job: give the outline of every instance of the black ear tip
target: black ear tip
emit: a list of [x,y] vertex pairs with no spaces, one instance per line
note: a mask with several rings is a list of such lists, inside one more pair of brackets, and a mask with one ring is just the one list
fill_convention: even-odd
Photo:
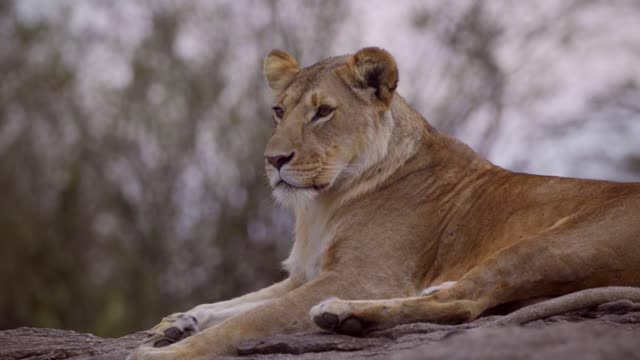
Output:
[[397,82],[397,66],[394,57],[387,51],[378,47],[369,47],[359,50],[354,56],[354,66],[360,66],[368,64],[370,66],[366,66],[372,71],[380,72],[380,75],[388,75],[392,74],[395,75],[394,82]]
[[352,56],[351,66],[356,78],[362,85],[376,89],[376,97],[388,106],[398,83],[398,73],[395,60],[391,54],[385,50],[377,47],[368,47],[360,50]]

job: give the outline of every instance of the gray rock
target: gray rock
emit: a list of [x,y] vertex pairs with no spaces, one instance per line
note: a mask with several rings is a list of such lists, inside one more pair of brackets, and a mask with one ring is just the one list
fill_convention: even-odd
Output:
[[[359,338],[318,332],[292,335],[280,335],[239,344],[237,356],[223,357],[228,360],[253,359],[263,360],[274,359],[312,360],[317,359],[392,359],[397,360],[430,359],[594,359],[640,359],[640,304],[624,301],[617,301],[592,308],[532,322],[524,326],[492,327],[491,322],[501,317],[497,316],[484,317],[470,323],[452,326],[421,323],[402,325],[390,329],[373,332]],[[12,330],[0,331],[0,360],[19,359],[42,360],[65,359],[82,360],[86,359],[121,360],[145,337],[145,333],[138,333],[115,339],[97,337],[93,335],[54,329],[19,328]]]

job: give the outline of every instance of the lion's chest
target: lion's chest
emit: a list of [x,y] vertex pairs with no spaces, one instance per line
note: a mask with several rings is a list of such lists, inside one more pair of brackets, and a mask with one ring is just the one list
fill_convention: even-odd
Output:
[[283,264],[292,277],[297,278],[305,282],[313,280],[321,271],[324,265],[325,254],[329,247],[333,239],[335,232],[335,226],[329,222],[329,213],[318,209],[315,211],[306,213],[302,215],[298,215],[296,227],[296,239],[291,252],[288,258]]

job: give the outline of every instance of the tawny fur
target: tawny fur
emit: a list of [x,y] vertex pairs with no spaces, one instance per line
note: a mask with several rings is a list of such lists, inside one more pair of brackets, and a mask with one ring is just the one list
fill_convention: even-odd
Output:
[[[133,353],[129,359],[202,359],[232,352],[238,342],[280,333],[289,333],[316,329],[313,321],[326,329],[350,333],[415,321],[454,323],[472,320],[495,306],[606,286],[640,286],[640,184],[622,183],[517,174],[495,166],[459,142],[437,132],[394,91],[398,77],[394,59],[385,51],[370,47],[355,54],[327,59],[302,70],[292,57],[281,51],[274,51],[266,58],[264,71],[275,97],[275,130],[265,150],[267,175],[276,199],[296,213],[295,244],[285,265],[291,277],[269,288],[227,302],[200,306],[186,314],[197,319],[200,332],[167,347],[153,348],[159,341],[174,340],[165,331],[178,327],[172,317],[159,324],[144,345]],[[618,298],[638,300],[637,289],[605,288],[579,293],[519,315],[517,322]],[[427,295],[421,296],[423,289],[450,282]],[[320,111],[321,106],[329,106],[330,113]]]
[[611,287],[591,288],[572,293],[523,308],[488,324],[488,326],[496,326],[521,325],[533,321],[561,314],[572,311],[594,307],[599,305],[618,300],[627,300],[640,303],[640,288],[630,287],[621,287],[613,286]]

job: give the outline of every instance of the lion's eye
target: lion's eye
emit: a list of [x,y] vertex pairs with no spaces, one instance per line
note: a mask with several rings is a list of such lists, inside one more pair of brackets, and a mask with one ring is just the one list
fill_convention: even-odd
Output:
[[284,114],[284,110],[282,107],[278,106],[274,106],[272,109],[275,115],[278,119],[280,119],[282,118]]
[[316,120],[327,116],[331,114],[335,109],[327,105],[321,105],[318,109],[316,113],[313,118],[313,120]]

